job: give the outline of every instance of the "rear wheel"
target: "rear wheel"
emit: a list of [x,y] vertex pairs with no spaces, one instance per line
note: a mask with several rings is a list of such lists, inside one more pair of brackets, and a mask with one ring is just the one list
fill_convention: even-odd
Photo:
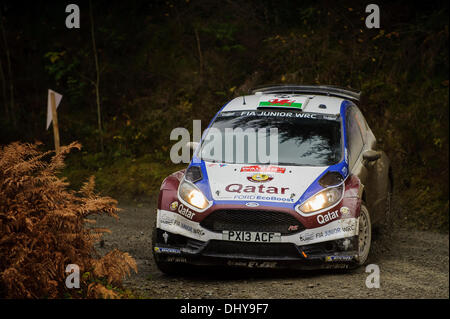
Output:
[[364,202],[361,206],[361,209],[359,219],[358,247],[358,264],[363,265],[367,261],[369,254],[371,245],[372,231],[372,227],[369,213],[367,208]]
[[392,195],[393,197],[392,184],[391,180],[389,177],[388,184],[388,190],[386,202],[386,207],[385,216],[386,224],[389,225],[392,223]]
[[389,177],[387,184],[387,190],[385,203],[384,214],[379,222],[374,225],[373,226],[373,232],[375,237],[388,235],[391,231],[391,228],[393,225],[392,199],[393,195],[392,188],[392,183],[390,178]]

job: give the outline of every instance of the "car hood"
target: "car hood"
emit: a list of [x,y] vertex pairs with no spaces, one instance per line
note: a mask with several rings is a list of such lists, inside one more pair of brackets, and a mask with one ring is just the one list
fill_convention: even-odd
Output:
[[283,203],[296,203],[308,188],[328,167],[263,165],[230,164],[205,163],[211,194],[214,200],[231,201],[259,201]]

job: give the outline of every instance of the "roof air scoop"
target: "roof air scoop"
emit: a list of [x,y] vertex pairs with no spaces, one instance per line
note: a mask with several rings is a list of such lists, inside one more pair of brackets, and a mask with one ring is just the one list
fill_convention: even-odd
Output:
[[254,94],[258,93],[263,94],[325,94],[331,96],[338,97],[351,100],[356,102],[360,102],[361,92],[354,89],[328,85],[307,85],[285,84],[280,85],[264,86],[252,89],[251,92]]

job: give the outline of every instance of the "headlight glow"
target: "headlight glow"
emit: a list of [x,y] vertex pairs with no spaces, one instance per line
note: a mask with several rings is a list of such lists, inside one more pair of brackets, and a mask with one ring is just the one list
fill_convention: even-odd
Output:
[[311,197],[301,205],[297,208],[302,212],[306,214],[315,212],[320,210],[331,206],[335,204],[340,200],[343,193],[343,185],[339,185],[339,186],[326,189],[318,193]]
[[194,207],[199,209],[202,210],[207,208],[209,204],[208,200],[206,198],[202,192],[193,184],[184,180],[181,184],[179,190],[178,194],[181,199]]
[[204,196],[200,191],[196,190],[192,190],[188,195],[188,202],[195,206],[200,208],[204,208],[207,206],[207,202]]

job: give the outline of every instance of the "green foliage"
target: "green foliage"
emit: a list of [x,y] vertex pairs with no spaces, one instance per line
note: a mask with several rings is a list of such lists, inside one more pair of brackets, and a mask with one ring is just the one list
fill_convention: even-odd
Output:
[[69,164],[63,173],[68,179],[74,188],[82,184],[86,177],[92,174],[96,177],[96,186],[102,193],[114,195],[121,199],[130,200],[137,198],[143,200],[150,201],[155,197],[164,178],[175,171],[184,168],[186,165],[166,165],[160,162],[155,162],[153,155],[146,155],[136,159],[125,157],[121,157],[109,162],[105,160],[105,156],[100,153],[94,154],[84,154],[67,159]]
[[[444,11],[432,12],[433,19],[419,19],[419,24],[408,23],[389,30],[369,31],[365,29],[351,28],[351,13],[344,18],[333,16],[332,22],[310,26],[310,21],[324,21],[329,14],[326,10],[321,12],[312,8],[303,11],[303,27],[266,38],[263,60],[272,74],[266,74],[267,82],[333,84],[361,88],[363,95],[361,107],[378,140],[378,145],[387,152],[392,162],[395,183],[403,211],[403,221],[423,229],[448,229],[448,54],[448,24],[440,24],[435,21],[444,21]],[[348,34],[342,37],[346,29]]]
[[[448,223],[448,3],[442,2],[406,5],[402,2],[383,3],[381,29],[367,29],[364,24],[365,4],[355,0],[330,4],[325,1],[281,1],[216,2],[200,0],[149,4],[145,0],[130,4],[93,2],[101,77],[100,85],[105,151],[101,155],[98,141],[94,91],[91,83],[95,73],[88,21],[82,21],[86,27],[70,33],[64,28],[54,30],[33,22],[26,11],[20,15],[7,17],[9,43],[18,43],[13,49],[18,90],[28,93],[17,96],[19,119],[25,129],[13,131],[10,124],[1,120],[0,142],[5,143],[12,139],[41,140],[47,145],[53,145],[51,130],[44,132],[45,110],[42,94],[50,87],[65,95],[59,112],[62,143],[77,140],[83,143],[83,152],[71,155],[65,173],[75,185],[93,172],[97,177],[97,187],[103,192],[121,196],[148,196],[152,191],[156,193],[165,174],[175,169],[169,158],[171,129],[178,127],[191,128],[193,119],[201,119],[204,127],[224,103],[258,85],[275,83],[329,84],[352,87],[363,91],[362,109],[378,140],[378,145],[387,152],[392,161],[396,192],[406,215],[404,221],[423,228],[446,229]],[[63,12],[64,8],[52,7],[53,12]],[[122,19],[124,11],[134,19]],[[30,41],[12,41],[19,36]],[[34,53],[29,56],[21,53],[28,50]]]
[[237,42],[236,38],[236,34],[238,30],[238,26],[226,23],[213,23],[213,24],[206,26],[201,29],[204,33],[208,34],[214,37],[214,46],[221,50],[228,52],[234,50],[243,50],[246,48]]

